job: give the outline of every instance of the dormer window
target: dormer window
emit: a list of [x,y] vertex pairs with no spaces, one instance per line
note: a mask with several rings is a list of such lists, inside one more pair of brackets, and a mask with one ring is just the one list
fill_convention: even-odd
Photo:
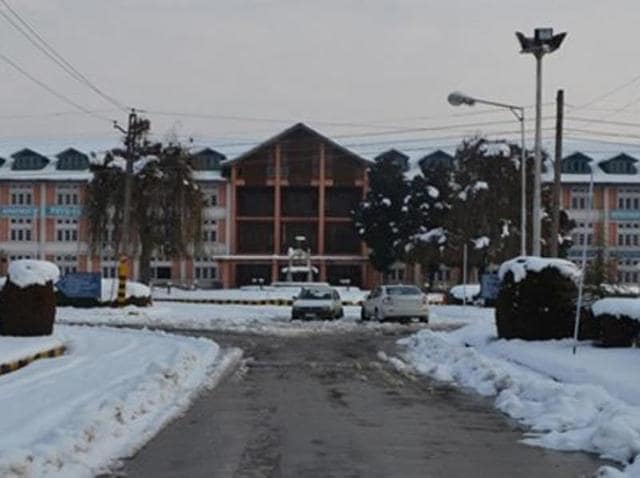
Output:
[[89,160],[88,156],[72,148],[70,148],[56,155],[57,159],[58,157],[57,168],[59,170],[87,170],[89,167]]
[[194,170],[205,171],[215,171],[221,169],[221,162],[226,159],[224,155],[210,148],[206,148],[193,155],[191,161],[192,166]]
[[571,155],[563,159],[561,165],[561,169],[562,173],[567,174],[590,174],[591,172],[590,161],[591,163],[591,158],[583,154],[578,152]]
[[609,174],[620,174],[625,175],[632,174],[636,174],[637,172],[635,165],[637,161],[636,159],[626,154],[621,154],[599,164],[602,170]]
[[49,160],[44,156],[36,152],[29,149],[24,149],[12,155],[13,160],[12,170],[39,170],[44,168],[48,164]]

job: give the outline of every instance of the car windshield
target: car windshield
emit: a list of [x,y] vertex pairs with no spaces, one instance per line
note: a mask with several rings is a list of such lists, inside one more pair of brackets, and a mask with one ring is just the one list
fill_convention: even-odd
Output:
[[330,300],[332,297],[332,291],[329,289],[302,289],[302,290],[299,296],[300,299],[313,300]]
[[396,296],[405,295],[420,295],[421,291],[417,287],[409,286],[401,286],[397,287],[391,287],[387,288],[388,295]]

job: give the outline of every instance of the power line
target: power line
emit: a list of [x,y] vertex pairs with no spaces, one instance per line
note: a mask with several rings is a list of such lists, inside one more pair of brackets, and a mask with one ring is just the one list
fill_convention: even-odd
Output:
[[2,60],[24,76],[54,96],[62,101],[87,114],[94,117],[111,123],[113,121],[77,103],[66,96],[58,92],[46,84],[29,73],[16,63],[5,55],[0,53],[0,60]]
[[79,71],[48,42],[37,32],[35,28],[31,25],[14,9],[10,6],[6,0],[0,0],[5,7],[20,24],[16,23],[8,14],[0,9],[0,15],[9,23],[40,51],[64,71],[77,81],[83,84],[107,101],[121,110],[128,110],[128,108],[111,96],[107,94],[99,88],[84,75]]
[[584,104],[571,108],[571,111],[574,111],[592,106],[593,104],[597,103],[606,98],[632,85],[640,80],[640,75],[636,75],[631,79],[624,83],[608,91],[603,94],[598,96]]

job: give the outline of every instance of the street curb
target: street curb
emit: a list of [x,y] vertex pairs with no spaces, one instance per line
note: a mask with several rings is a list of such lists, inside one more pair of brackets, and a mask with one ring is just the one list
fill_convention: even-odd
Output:
[[[169,298],[153,298],[153,302],[168,302],[191,303],[213,304],[222,305],[250,305],[254,306],[265,305],[290,306],[293,304],[293,300],[283,299],[246,300],[222,299],[207,299]],[[362,305],[362,301],[355,302],[349,301],[343,301],[342,306],[358,306]]]
[[40,359],[57,357],[63,355],[66,351],[66,346],[57,346],[57,347],[46,350],[27,357],[25,358],[10,362],[0,364],[0,375],[11,373],[35,361]]

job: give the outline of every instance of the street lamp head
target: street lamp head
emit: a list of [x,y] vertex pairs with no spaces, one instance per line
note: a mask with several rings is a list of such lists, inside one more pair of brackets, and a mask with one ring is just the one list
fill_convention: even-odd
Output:
[[553,28],[535,28],[533,37],[527,37],[521,32],[515,32],[521,47],[521,53],[531,53],[535,55],[541,56],[547,53],[550,53],[558,49],[566,36],[566,32],[553,35]]
[[472,106],[476,103],[475,99],[461,92],[456,91],[448,94],[447,100],[452,106],[456,106],[465,105]]

